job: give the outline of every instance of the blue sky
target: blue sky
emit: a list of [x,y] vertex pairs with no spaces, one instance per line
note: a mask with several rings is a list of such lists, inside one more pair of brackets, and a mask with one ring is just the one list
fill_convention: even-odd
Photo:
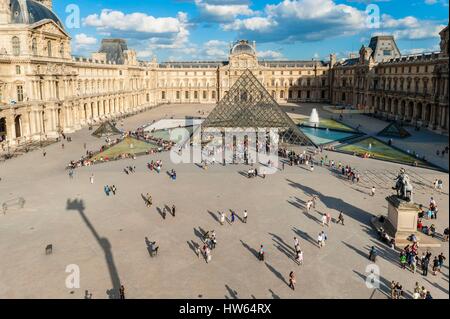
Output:
[[[403,54],[440,50],[438,31],[448,24],[448,0],[310,0],[108,0],[54,0],[54,9],[73,38],[73,55],[88,55],[92,52],[98,50],[102,38],[115,37],[125,38],[131,48],[136,50],[140,59],[147,60],[155,56],[159,61],[178,60],[223,60],[227,58],[229,43],[239,39],[246,39],[256,41],[260,59],[328,59],[329,53],[337,53],[339,58],[346,58],[349,53],[358,51],[362,44],[367,45],[371,36],[377,34],[393,34]],[[76,4],[80,10],[81,21],[79,29],[70,26],[65,22],[69,15],[65,10],[69,4]],[[378,27],[375,20],[367,16],[378,16],[380,22]],[[377,5],[374,9],[368,10],[368,5]],[[379,15],[374,11],[379,9]]]

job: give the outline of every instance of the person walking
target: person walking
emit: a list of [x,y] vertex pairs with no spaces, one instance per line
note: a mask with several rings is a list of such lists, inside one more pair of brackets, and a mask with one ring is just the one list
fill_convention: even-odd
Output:
[[300,250],[299,249],[296,253],[296,261],[298,265],[302,265],[303,263],[303,252]]
[[174,218],[175,216],[176,212],[176,208],[175,205],[172,205],[172,214]]
[[439,271],[439,261],[438,256],[435,256],[433,262],[432,268],[432,272],[433,276],[436,276],[438,271]]
[[376,250],[374,246],[372,246],[370,251],[369,254],[369,260],[370,260],[375,263],[376,262],[376,258],[377,254]]
[[114,196],[116,195],[116,191],[117,189],[115,185],[112,185],[111,190]]
[[307,213],[310,213],[313,203],[311,200],[308,200],[306,204],[306,209]]
[[94,184],[94,174],[91,174],[90,179],[90,183],[93,184]]
[[235,221],[235,215],[234,211],[231,211],[231,218],[230,219],[231,223],[234,223]]
[[340,212],[338,218],[337,224],[342,223],[343,226],[344,224],[344,216],[342,212]]
[[295,290],[295,286],[296,282],[295,275],[293,271],[291,271],[289,275],[289,287],[293,290]]
[[370,194],[370,196],[373,196],[371,197],[375,196],[376,189],[374,185],[371,189]]
[[243,219],[243,223],[247,223],[248,214],[246,209],[245,211],[244,209]]
[[298,249],[299,245],[299,241],[297,237],[294,237],[294,249],[296,252],[300,249]]
[[148,192],[146,195],[147,200],[146,205],[147,207],[151,207],[152,205],[152,197]]
[[219,220],[221,225],[224,225],[225,221],[225,215],[222,211],[220,214],[220,216]]

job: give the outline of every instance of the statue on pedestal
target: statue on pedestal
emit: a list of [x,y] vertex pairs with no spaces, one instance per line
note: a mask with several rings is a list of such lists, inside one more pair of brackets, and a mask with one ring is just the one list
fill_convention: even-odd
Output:
[[409,177],[406,173],[405,169],[401,168],[399,175],[398,175],[395,180],[396,182],[395,187],[392,188],[397,191],[397,197],[408,202],[412,202],[413,188]]

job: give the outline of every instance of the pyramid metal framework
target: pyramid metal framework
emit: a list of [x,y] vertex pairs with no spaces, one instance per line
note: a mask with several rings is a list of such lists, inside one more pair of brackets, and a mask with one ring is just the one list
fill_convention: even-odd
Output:
[[103,123],[100,126],[92,135],[99,138],[106,136],[121,135],[122,133],[121,131],[114,126],[111,122],[108,121]]
[[405,129],[396,123],[394,122],[390,124],[377,134],[377,135],[381,136],[392,137],[401,138],[405,138],[411,136],[411,134]]
[[282,110],[278,104],[250,70],[246,69],[224,97],[212,111],[202,124],[202,129],[209,128],[240,128],[245,129],[252,128],[256,129],[263,128],[278,128],[281,143],[306,146],[316,146],[298,127],[286,113]]

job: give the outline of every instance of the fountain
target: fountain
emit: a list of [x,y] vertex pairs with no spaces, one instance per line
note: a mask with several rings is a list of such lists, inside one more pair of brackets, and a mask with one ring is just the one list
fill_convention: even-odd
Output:
[[316,108],[315,107],[312,111],[308,124],[314,127],[318,127],[319,125],[319,116]]

